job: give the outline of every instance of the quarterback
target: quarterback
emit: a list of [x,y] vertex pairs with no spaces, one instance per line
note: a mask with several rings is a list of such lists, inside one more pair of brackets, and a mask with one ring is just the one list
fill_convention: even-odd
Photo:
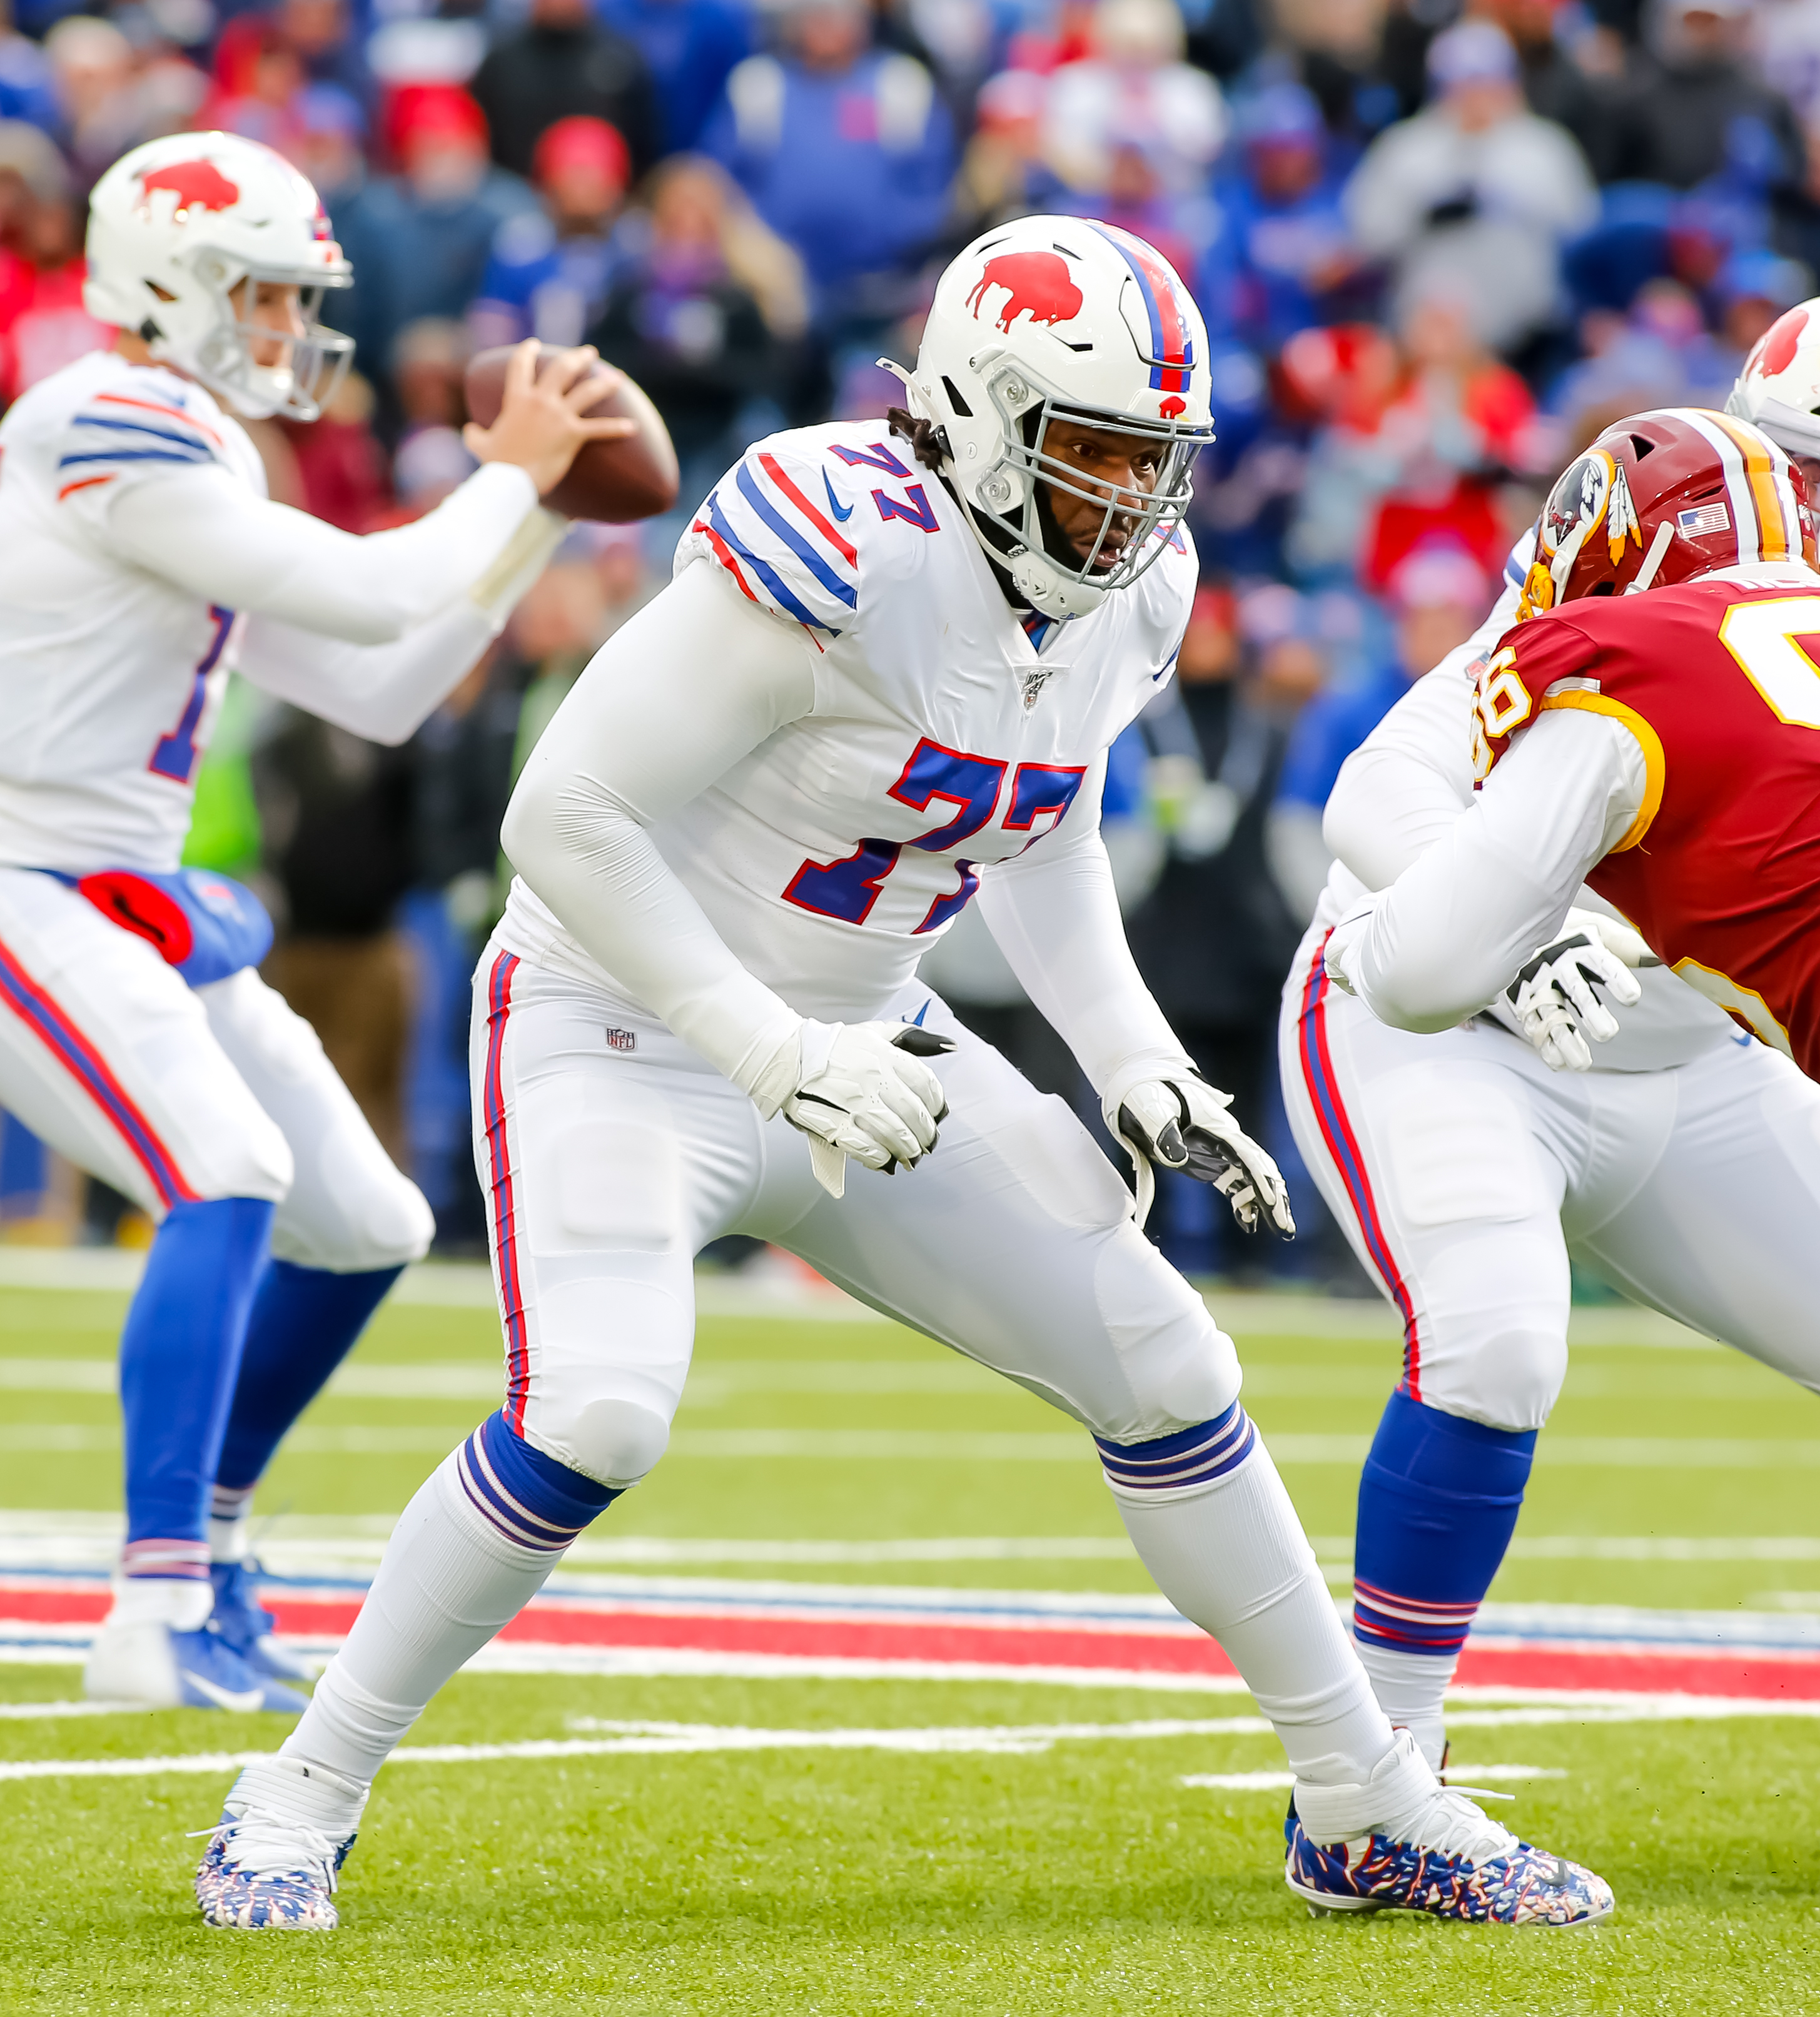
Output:
[[1317,1909],[1403,1907],[1463,1920],[1569,1925],[1604,1917],[1611,1893],[1592,1873],[1532,1849],[1450,1791],[1377,1706],[1240,1393],[1234,1347],[1139,1231],[1125,1188],[1063,1102],[1039,1095],[915,980],[919,954],[975,896],[1024,985],[1072,1045],[1145,1187],[1156,1160],[1219,1185],[1242,1223],[1293,1230],[1280,1175],[1193,1066],[1139,980],[1125,942],[1096,817],[1108,745],[1169,675],[1194,591],[1195,563],[1181,525],[1193,454],[1210,435],[1204,333],[1181,282],[1147,244],[1093,222],[1042,217],[1006,226],[965,251],[941,279],[908,398],[886,422],[814,428],[761,442],[722,480],[681,544],[672,585],[602,650],[563,705],[518,785],[504,835],[520,879],[475,978],[476,1155],[493,1202],[493,1253],[508,1353],[505,1403],[439,1468],[405,1511],[361,1615],[283,1750],[240,1774],[197,1874],[204,1918],[240,1928],[332,1927],[336,1881],[375,1773],[445,1680],[515,1615],[582,1528],[663,1458],[690,1362],[692,1255],[728,1230],[775,1240],[862,1299],[1017,1380],[1082,1424],[1139,1554],[1178,1609],[1219,1638],[1279,1731],[1297,1776],[1287,1882]]
[[0,1103],[73,1161],[130,1196],[159,1226],[121,1340],[128,1532],[113,1607],[85,1675],[91,1695],[153,1706],[302,1708],[244,1567],[244,1516],[254,1485],[282,1435],[348,1349],[403,1264],[424,1252],[432,1226],[421,1196],[388,1161],[308,1027],[256,976],[271,928],[251,893],[222,877],[180,868],[197,770],[232,666],[269,692],[374,739],[403,741],[476,659],[553,548],[563,523],[539,505],[583,442],[622,426],[579,420],[565,389],[588,361],[582,352],[535,384],[528,353],[495,427],[470,435],[482,467],[421,522],[362,540],[266,499],[260,460],[235,414],[314,418],[350,347],[312,319],[318,291],[350,280],[314,190],[278,154],[233,135],[200,133],[148,143],[114,164],[94,190],[88,240],[88,309],[119,328],[116,342],[31,388],[0,424]]
[[[1323,962],[1333,928],[1416,862],[1472,806],[1475,681],[1525,606],[1542,599],[1532,534],[1513,553],[1504,595],[1479,633],[1414,687],[1342,770],[1323,823],[1337,863],[1284,991],[1282,1073],[1293,1129],[1323,1193],[1404,1323],[1403,1375],[1385,1409],[1360,1481],[1356,1528],[1354,1634],[1381,1703],[1439,1764],[1445,1751],[1443,1700],[1475,1616],[1510,1543],[1536,1449],[1567,1369],[1570,1255],[1645,1303],[1820,1389],[1820,1351],[1810,1315],[1820,1289],[1820,1087],[1665,966],[1646,965],[1617,1030],[1587,1048],[1565,1021],[1565,986],[1612,972],[1611,947],[1637,958],[1641,947],[1610,902],[1583,887],[1551,940],[1556,953],[1461,1026],[1421,1037],[1388,1026],[1330,981]],[[1820,346],[1806,338],[1810,311],[1795,309],[1754,353],[1726,410],[1757,424],[1793,457],[1820,446]],[[1655,592],[1623,608],[1627,632],[1647,648]]]

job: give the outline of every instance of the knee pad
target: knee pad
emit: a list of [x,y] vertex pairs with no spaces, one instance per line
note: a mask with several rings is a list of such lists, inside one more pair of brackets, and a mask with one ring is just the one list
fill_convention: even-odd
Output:
[[546,1423],[530,1440],[551,1456],[600,1485],[615,1490],[624,1490],[641,1481],[659,1463],[667,1447],[670,1427],[663,1416],[636,1402],[616,1396],[590,1400],[555,1431]]
[[1099,1313],[1124,1374],[1128,1397],[1119,1420],[1089,1422],[1097,1436],[1121,1444],[1154,1440],[1220,1417],[1237,1399],[1243,1379],[1233,1341],[1219,1329],[1197,1293],[1128,1221],[1105,1240],[1096,1265],[1093,1284]]
[[1565,1334],[1547,1316],[1518,1310],[1496,1315],[1488,1312],[1464,1336],[1454,1330],[1429,1356],[1416,1382],[1419,1400],[1446,1413],[1500,1431],[1515,1433],[1533,1431],[1545,1425],[1565,1377],[1568,1354]]

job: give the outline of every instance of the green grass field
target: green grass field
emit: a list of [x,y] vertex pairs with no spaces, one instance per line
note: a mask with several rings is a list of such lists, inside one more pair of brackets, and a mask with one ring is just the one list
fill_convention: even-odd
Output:
[[[1551,1722],[1460,1730],[1456,1756],[1561,1774],[1520,1782],[1513,1824],[1602,1871],[1619,1894],[1614,1921],[1583,1936],[1514,1935],[1403,1920],[1311,1921],[1280,1885],[1281,1792],[1185,1787],[1185,1776],[1280,1766],[1268,1734],[1062,1738],[1021,1753],[793,1749],[394,1766],[381,1778],[344,1883],[338,1935],[260,1938],[206,1932],[194,1916],[187,1879],[230,1774],[0,1781],[0,2010],[59,2012],[357,2012],[952,2013],[1005,2017],[1149,2012],[1590,2013],[1820,2011],[1811,1957],[1820,1932],[1820,1722],[1744,1718],[1692,1722]],[[790,1314],[707,1316],[672,1455],[594,1529],[580,1566],[637,1567],[640,1543],[666,1573],[1002,1588],[1145,1589],[1082,1438],[1032,1399],[890,1324]],[[1589,1312],[1498,1599],[1771,1611],[1820,1607],[1820,1405],[1757,1366],[1624,1312]],[[567,1737],[598,1718],[802,1730],[1099,1724],[1244,1716],[1244,1697],[955,1682],[474,1676],[452,1683],[413,1737],[423,1745]],[[438,1456],[482,1414],[499,1344],[489,1310],[414,1303],[384,1312],[341,1384],[312,1410],[262,1494],[275,1538],[370,1547]],[[1378,1311],[1214,1297],[1249,1367],[1248,1394],[1338,1588],[1344,1587],[1358,1458],[1396,1369],[1390,1324]],[[32,1512],[99,1513],[117,1506],[117,1431],[105,1373],[124,1301],[117,1294],[0,1290],[0,1549]],[[131,1758],[276,1745],[279,1721],[174,1715],[0,1722],[0,1759]],[[73,1666],[0,1665],[0,1702],[66,1700],[80,1690]],[[1024,1544],[931,1550],[937,1560],[883,1560],[908,1541]]]

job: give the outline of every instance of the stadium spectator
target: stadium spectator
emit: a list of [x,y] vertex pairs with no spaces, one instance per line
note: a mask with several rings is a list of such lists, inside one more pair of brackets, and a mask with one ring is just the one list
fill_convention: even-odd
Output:
[[304,507],[314,515],[349,532],[363,533],[374,527],[391,500],[388,461],[372,427],[376,404],[373,388],[362,375],[351,371],[338,389],[333,401],[314,424],[283,423],[295,456]]
[[1493,20],[1506,32],[1518,56],[1524,96],[1530,111],[1564,128],[1572,135],[1598,174],[1603,161],[1609,131],[1609,90],[1587,74],[1562,32],[1560,0],[1480,0],[1472,10],[1477,17]]
[[1529,112],[1523,102],[1517,56],[1505,34],[1490,21],[1465,21],[1435,39],[1427,59],[1434,100],[1422,113],[1381,135],[1367,151],[1345,190],[1345,207],[1361,252],[1392,266],[1397,295],[1406,301],[1441,273],[1475,303],[1481,339],[1493,349],[1508,350],[1545,325],[1557,309],[1560,242],[1592,222],[1597,200],[1584,157],[1564,129]]
[[695,504],[741,453],[749,436],[738,431],[742,410],[756,399],[782,399],[785,362],[778,341],[800,334],[804,317],[795,256],[760,222],[717,164],[702,157],[683,156],[664,163],[650,187],[648,244],[627,262],[587,337],[608,360],[627,371],[650,395],[669,428],[682,467],[682,503]]
[[603,120],[620,132],[630,151],[634,176],[644,173],[660,150],[661,113],[651,72],[636,45],[595,20],[588,0],[532,0],[524,26],[496,43],[471,80],[474,96],[487,116],[495,161],[520,178],[530,176],[539,136],[558,121],[576,114]]
[[1313,96],[1300,85],[1287,82],[1268,87],[1242,104],[1237,118],[1237,171],[1216,185],[1221,232],[1201,261],[1197,293],[1212,325],[1230,329],[1244,342],[1273,352],[1298,330],[1336,319],[1361,265],[1340,200],[1340,182],[1328,169],[1326,128]]
[[27,121],[49,132],[58,124],[58,109],[49,66],[39,45],[14,29],[13,10],[5,0],[0,0],[0,120]]
[[264,976],[312,1027],[367,1118],[395,1160],[409,1156],[402,1099],[413,983],[408,953],[392,914],[416,877],[413,846],[411,760],[407,749],[382,747],[296,710],[287,709],[281,724],[256,753],[254,767],[269,867],[283,900],[284,929],[263,967]]
[[533,334],[552,345],[573,346],[601,312],[616,275],[630,254],[626,234],[617,229],[630,171],[629,152],[615,128],[587,114],[559,120],[540,136],[533,157],[533,180],[543,203],[542,212],[515,215],[500,228],[468,318],[477,349],[515,341]]
[[653,78],[659,106],[659,145],[665,153],[693,150],[731,71],[753,50],[753,12],[736,0],[600,0],[596,11],[601,23],[637,46]]
[[216,44],[211,95],[203,107],[202,122],[208,127],[232,132],[293,156],[296,151],[297,129],[294,105],[306,81],[305,66],[273,16],[250,13],[229,21]]
[[[1269,824],[1280,767],[1295,716],[1320,688],[1326,672],[1306,604],[1291,590],[1273,585],[1248,594],[1234,611],[1230,598],[1204,588],[1197,598],[1178,663],[1179,700],[1167,726],[1146,718],[1147,732],[1163,738],[1192,782],[1177,792],[1166,860],[1153,890],[1127,921],[1130,942],[1143,977],[1204,1077],[1232,1094],[1240,1111],[1263,1115],[1273,1085],[1277,998],[1302,930],[1272,870]],[[1164,1185],[1161,1231],[1165,1250],[1204,1270],[1218,1255],[1183,1251],[1190,1232],[1204,1240],[1212,1225],[1205,1214],[1190,1227],[1179,1221],[1174,1186]]]
[[435,85],[402,94],[394,116],[394,140],[403,172],[374,184],[363,193],[357,237],[348,254],[362,258],[345,323],[367,359],[388,359],[400,330],[424,318],[459,321],[477,294],[501,226],[510,218],[538,213],[537,197],[528,186],[489,161],[486,122],[474,99],[453,87]]
[[1646,46],[1633,58],[1624,88],[1612,106],[1611,148],[1606,170],[1609,179],[1651,181],[1688,190],[1731,167],[1766,189],[1800,178],[1804,148],[1799,124],[1787,99],[1754,74],[1746,58],[1745,35],[1750,0],[1656,0],[1648,18]]
[[1226,137],[1228,116],[1219,88],[1208,75],[1183,61],[1185,33],[1181,13],[1172,0],[1101,0],[1091,20],[1092,53],[1083,60],[1063,65],[1052,79],[1045,113],[1045,150],[1049,164],[1067,186],[1082,193],[1104,189],[1113,178],[1113,158],[1120,150],[1140,146],[1167,191],[1182,194],[1201,186]]
[[134,53],[127,37],[112,22],[90,16],[72,14],[60,20],[45,38],[45,52],[57,110],[57,134],[78,168],[92,177],[140,138]]
[[973,129],[966,144],[952,194],[953,219],[944,241],[955,254],[973,237],[995,225],[1046,208],[1054,190],[1054,179],[1042,160],[1042,112],[1048,88],[1046,80],[1028,70],[1004,70],[984,84],[976,102]]
[[814,287],[816,318],[832,344],[864,343],[903,314],[912,290],[910,272],[939,233],[955,159],[952,121],[926,66],[903,54],[872,50],[865,0],[798,0],[783,18],[785,53],[749,57],[735,70],[703,136],[703,150],[728,168],[767,225],[801,254]]
[[65,364],[110,341],[111,330],[88,316],[81,301],[84,268],[79,219],[67,168],[55,146],[41,130],[21,121],[0,122],[0,406]]
[[1645,283],[1626,316],[1596,311],[1583,318],[1581,338],[1586,355],[1567,370],[1551,391],[1550,403],[1563,423],[1563,453],[1591,440],[1605,426],[1627,413],[1658,406],[1721,404],[1737,372],[1738,360],[1715,341],[1706,326],[1698,299],[1680,282],[1664,276]]
[[1283,804],[1319,817],[1344,763],[1412,683],[1468,638],[1485,617],[1493,598],[1493,583],[1476,557],[1460,543],[1443,536],[1428,539],[1405,555],[1390,577],[1387,601],[1396,619],[1394,651],[1369,667],[1362,680],[1320,693],[1298,716],[1290,738],[1278,789]]

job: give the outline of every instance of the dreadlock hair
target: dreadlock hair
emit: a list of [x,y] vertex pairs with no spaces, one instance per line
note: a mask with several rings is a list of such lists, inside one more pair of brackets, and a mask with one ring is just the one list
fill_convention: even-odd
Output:
[[915,460],[923,467],[939,474],[944,461],[952,460],[952,451],[945,431],[936,421],[915,417],[905,407],[888,407],[886,416],[890,431],[908,440]]

